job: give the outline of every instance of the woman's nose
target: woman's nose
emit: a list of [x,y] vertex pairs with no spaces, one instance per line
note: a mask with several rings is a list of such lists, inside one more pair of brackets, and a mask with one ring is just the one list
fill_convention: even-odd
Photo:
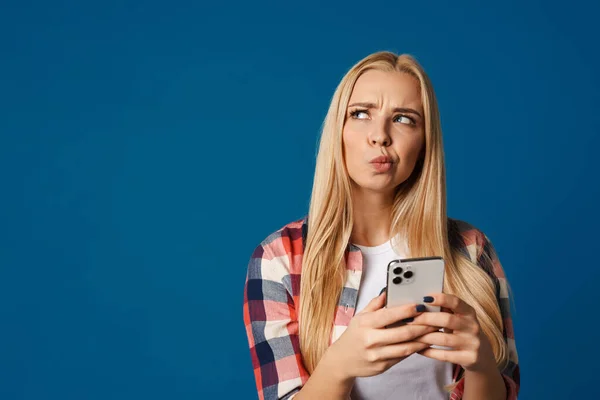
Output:
[[387,137],[388,136],[380,135],[376,135],[372,140],[372,144],[374,145],[385,146],[389,146],[389,141]]
[[391,143],[391,138],[387,132],[387,129],[384,123],[382,125],[375,127],[371,133],[369,139],[372,145],[379,146],[389,146]]

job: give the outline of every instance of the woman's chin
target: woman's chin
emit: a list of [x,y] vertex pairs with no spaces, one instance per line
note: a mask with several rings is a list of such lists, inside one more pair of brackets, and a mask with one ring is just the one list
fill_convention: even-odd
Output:
[[392,193],[393,194],[395,190],[398,185],[397,185],[390,181],[391,182],[383,183],[379,184],[379,183],[370,182],[366,184],[356,186],[358,190],[365,192],[372,193],[388,194]]

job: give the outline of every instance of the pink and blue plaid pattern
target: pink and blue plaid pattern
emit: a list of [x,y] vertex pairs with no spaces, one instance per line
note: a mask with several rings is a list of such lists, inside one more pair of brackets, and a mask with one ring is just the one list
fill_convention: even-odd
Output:
[[[291,399],[308,379],[309,375],[303,365],[300,351],[297,308],[299,300],[302,258],[307,228],[307,217],[290,223],[268,236],[254,251],[249,262],[244,291],[244,318],[259,400]],[[510,361],[502,373],[507,389],[507,400],[516,400],[519,389],[520,375],[512,322],[510,315],[510,304],[506,278],[493,246],[485,234],[467,223],[459,220],[449,219],[449,235],[452,245],[457,247],[486,271],[495,282],[498,302],[504,321],[504,337],[508,345]],[[347,327],[354,313],[362,272],[362,254],[358,248],[350,244],[346,252],[346,280],[339,301],[332,330],[331,343],[338,339]],[[454,382],[459,382],[450,395],[451,400],[461,399],[464,387],[463,369],[458,365],[454,365]]]

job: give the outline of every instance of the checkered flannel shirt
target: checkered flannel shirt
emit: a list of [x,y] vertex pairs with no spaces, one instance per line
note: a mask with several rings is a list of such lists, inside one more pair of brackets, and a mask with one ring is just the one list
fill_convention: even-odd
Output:
[[[271,234],[257,246],[250,258],[244,290],[243,316],[249,344],[259,400],[292,399],[310,376],[303,365],[299,342],[298,312],[302,258],[307,230],[307,216],[288,224]],[[501,372],[507,389],[507,400],[516,400],[520,383],[520,374],[510,310],[509,296],[505,275],[494,248],[485,234],[464,221],[448,219],[449,235],[452,247],[457,247],[491,276],[496,286],[497,299],[504,322],[503,334],[509,350],[509,363]],[[338,339],[345,330],[354,314],[362,273],[362,254],[357,246],[349,244],[345,254],[346,268],[345,281],[335,315],[330,344]],[[450,394],[451,400],[461,399],[464,391],[464,369],[456,363],[453,367],[453,382],[459,382]],[[491,263],[481,256],[485,253],[490,257]]]

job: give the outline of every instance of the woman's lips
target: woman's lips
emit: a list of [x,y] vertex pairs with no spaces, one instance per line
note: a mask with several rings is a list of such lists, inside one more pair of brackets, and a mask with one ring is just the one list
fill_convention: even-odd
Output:
[[386,172],[390,170],[392,166],[392,162],[371,162],[371,164],[377,172]]
[[382,155],[371,160],[370,162],[371,164],[377,172],[386,172],[390,170],[392,166],[393,162],[393,161],[390,157]]

